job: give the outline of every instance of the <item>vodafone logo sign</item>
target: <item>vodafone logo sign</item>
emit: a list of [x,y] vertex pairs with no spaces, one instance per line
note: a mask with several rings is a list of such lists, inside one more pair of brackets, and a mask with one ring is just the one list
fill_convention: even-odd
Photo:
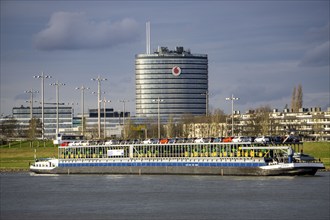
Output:
[[181,68],[177,66],[174,66],[172,69],[172,74],[175,76],[179,76],[181,73]]

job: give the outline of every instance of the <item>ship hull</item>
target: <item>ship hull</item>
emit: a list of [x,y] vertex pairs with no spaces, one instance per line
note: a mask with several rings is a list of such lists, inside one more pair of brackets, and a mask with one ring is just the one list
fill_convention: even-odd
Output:
[[142,175],[146,174],[149,175],[155,174],[166,175],[209,175],[232,176],[286,176],[309,175],[315,175],[315,174],[319,168],[315,167],[297,167],[285,168],[263,169],[259,167],[203,167],[195,166],[197,167],[153,166],[96,166],[92,167],[88,166],[82,166],[78,167],[57,167],[49,170],[43,169],[32,169],[31,171],[41,174],[119,174]]

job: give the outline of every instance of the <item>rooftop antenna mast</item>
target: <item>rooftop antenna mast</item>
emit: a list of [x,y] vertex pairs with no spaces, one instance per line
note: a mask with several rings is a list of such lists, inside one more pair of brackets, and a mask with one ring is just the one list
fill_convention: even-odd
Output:
[[150,37],[150,21],[146,22],[146,54],[150,54],[150,46],[151,42]]

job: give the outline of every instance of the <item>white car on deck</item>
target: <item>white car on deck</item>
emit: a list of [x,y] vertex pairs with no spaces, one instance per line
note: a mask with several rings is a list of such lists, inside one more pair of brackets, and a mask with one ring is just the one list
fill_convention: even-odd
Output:
[[248,137],[240,136],[236,137],[235,136],[232,140],[232,142],[236,143],[239,142],[249,142],[250,141]]
[[266,136],[260,136],[256,138],[255,138],[254,142],[256,143],[260,143],[265,144],[269,142],[270,142],[270,138]]

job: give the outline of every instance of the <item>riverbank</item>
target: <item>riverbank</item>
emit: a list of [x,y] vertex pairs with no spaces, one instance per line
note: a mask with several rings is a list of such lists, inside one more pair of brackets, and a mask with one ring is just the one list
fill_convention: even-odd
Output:
[[[42,158],[57,157],[57,147],[52,144],[52,141],[40,141],[37,140],[33,141],[22,141],[12,142],[7,145],[0,145],[0,172],[25,172],[29,170],[29,164],[34,161],[34,158]],[[327,171],[330,171],[330,142],[305,142],[303,146],[304,153],[309,154],[319,159],[323,162],[325,166]]]
[[29,164],[33,162],[35,157],[40,158],[57,157],[57,147],[53,145],[52,141],[41,141],[35,140],[33,141],[22,141],[10,142],[9,144],[0,146],[0,172],[20,172],[29,170]]

